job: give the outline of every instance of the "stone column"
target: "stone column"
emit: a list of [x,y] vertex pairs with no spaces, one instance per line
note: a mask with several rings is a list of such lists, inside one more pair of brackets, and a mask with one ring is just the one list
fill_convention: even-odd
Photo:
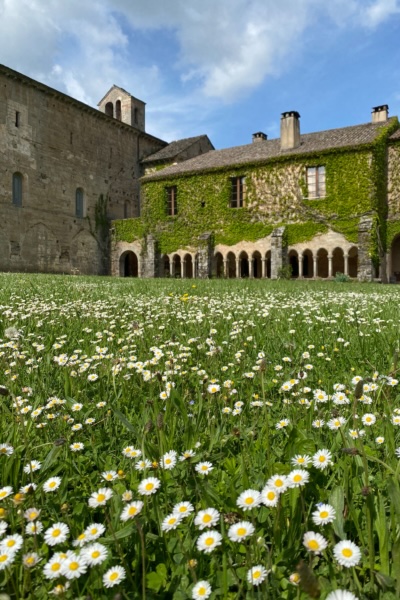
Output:
[[261,276],[262,278],[266,278],[266,258],[264,257],[261,258],[261,263],[262,269]]
[[362,217],[359,222],[358,235],[358,281],[372,281],[374,276],[374,269],[370,254],[370,248],[372,235],[373,221],[372,217]]
[[281,227],[274,229],[271,235],[271,279],[278,279],[280,269],[287,265],[287,245],[285,239],[285,227]]
[[213,237],[211,232],[207,232],[202,234],[198,237],[199,243],[197,249],[197,278],[202,279],[206,279],[211,278],[212,274],[212,266],[213,244]]
[[159,271],[160,255],[157,241],[153,235],[150,234],[145,237],[143,248],[141,264],[141,272],[139,272],[139,277],[148,278],[153,278],[159,276]]
[[249,258],[249,278],[254,278],[254,260],[253,258]]
[[298,257],[299,273],[299,278],[303,278],[303,256],[301,253]]
[[185,259],[181,257],[181,278],[182,280],[185,276],[185,271],[186,261]]
[[241,272],[240,274],[241,260],[240,258],[236,258],[236,278],[240,278]]
[[173,258],[170,258],[170,274],[171,278],[174,278],[175,276],[175,264]]
[[223,273],[225,278],[227,278],[229,277],[229,273],[228,268],[229,262],[225,257],[223,260]]
[[328,254],[328,278],[332,278],[332,274],[333,270],[332,265],[333,260],[333,256],[330,254]]
[[344,253],[344,274],[347,275],[348,275],[348,263],[349,257],[347,253]]
[[313,254],[313,276],[315,279],[318,275],[318,258],[317,254]]

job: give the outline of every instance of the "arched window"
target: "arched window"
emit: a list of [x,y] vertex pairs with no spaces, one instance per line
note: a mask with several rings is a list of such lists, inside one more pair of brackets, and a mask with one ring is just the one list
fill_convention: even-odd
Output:
[[113,103],[111,102],[107,102],[105,106],[105,114],[111,117],[115,116],[114,115],[114,110]]
[[17,172],[13,174],[12,185],[12,202],[14,206],[22,206],[23,183],[23,177],[21,173]]
[[121,104],[121,100],[117,100],[116,103],[115,110],[116,108],[116,119],[121,120],[122,118]]
[[82,188],[77,188],[76,191],[76,197],[75,216],[78,218],[82,218],[85,216],[84,213],[84,192]]

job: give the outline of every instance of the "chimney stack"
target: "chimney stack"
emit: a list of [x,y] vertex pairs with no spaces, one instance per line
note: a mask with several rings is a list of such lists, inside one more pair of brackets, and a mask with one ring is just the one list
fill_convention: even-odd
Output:
[[389,109],[388,105],[380,105],[382,106],[373,107],[372,110],[372,123],[376,123],[385,122],[388,120],[388,115]]
[[299,124],[300,114],[296,111],[288,111],[281,114],[281,150],[288,150],[296,148],[300,146],[300,122]]
[[255,143],[267,140],[267,136],[265,133],[261,132],[257,132],[252,135],[252,142]]

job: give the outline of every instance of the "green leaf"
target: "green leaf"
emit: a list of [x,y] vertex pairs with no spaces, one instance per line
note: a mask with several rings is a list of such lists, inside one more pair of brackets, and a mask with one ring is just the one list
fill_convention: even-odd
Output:
[[346,536],[344,530],[344,519],[343,515],[344,509],[344,490],[341,486],[337,486],[331,493],[329,497],[329,503],[332,505],[336,512],[336,518],[332,524],[335,534],[343,540]]
[[106,538],[103,538],[103,542],[106,543],[112,543],[116,539],[118,540],[123,539],[131,535],[132,535],[134,528],[134,524],[130,523],[118,531],[114,533],[115,534]]
[[133,426],[126,418],[117,408],[113,407],[111,407],[111,409],[118,418],[129,431],[133,433],[137,434],[137,431]]

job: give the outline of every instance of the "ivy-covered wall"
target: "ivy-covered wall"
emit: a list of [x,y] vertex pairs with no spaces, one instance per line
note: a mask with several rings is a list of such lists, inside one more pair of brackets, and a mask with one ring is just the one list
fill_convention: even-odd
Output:
[[[275,158],[262,165],[248,165],[213,170],[201,173],[189,173],[169,178],[158,175],[154,180],[143,180],[142,185],[142,218],[115,222],[116,240],[131,241],[151,232],[159,239],[161,253],[170,253],[179,249],[196,248],[198,235],[207,231],[213,231],[215,244],[233,245],[241,241],[255,241],[269,235],[273,229],[281,225],[286,225],[289,245],[309,240],[330,228],[341,233],[352,243],[357,243],[359,218],[367,213],[377,219],[371,255],[379,261],[380,248],[386,245],[386,232],[381,220],[386,220],[387,146],[387,137],[395,128],[393,123],[382,130],[375,142],[367,146],[322,152],[318,154]],[[322,199],[307,199],[306,168],[313,166],[325,166],[326,178],[326,197]],[[246,176],[244,208],[230,209],[231,177]],[[166,186],[177,186],[178,215],[172,217],[166,215]]]

